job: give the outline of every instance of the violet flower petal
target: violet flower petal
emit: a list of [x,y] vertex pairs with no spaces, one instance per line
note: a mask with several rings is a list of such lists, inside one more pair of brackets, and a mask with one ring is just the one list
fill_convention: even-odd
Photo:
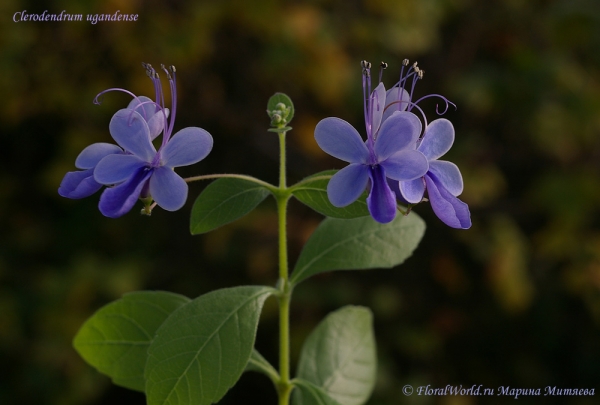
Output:
[[369,171],[368,166],[359,163],[355,163],[347,166],[336,173],[330,180],[327,187],[328,198],[332,204],[337,207],[344,207],[357,200],[367,187],[369,176]]
[[384,85],[380,82],[378,86],[374,90],[372,95],[371,114],[372,119],[371,120],[372,127],[371,129],[372,133],[376,133],[380,126],[386,101],[386,91]]
[[374,145],[374,150],[377,157],[380,162],[387,159],[391,155],[400,150],[408,147],[413,149],[420,134],[422,125],[417,116],[409,112],[398,111],[393,114],[382,124],[378,135]]
[[322,119],[315,128],[315,138],[317,143],[325,152],[334,157],[350,163],[367,163],[369,156],[369,152],[364,142],[355,128],[347,122],[341,119],[333,117]]
[[154,173],[150,179],[149,186],[149,190],[152,197],[160,207],[168,211],[175,211],[181,208],[185,203],[188,193],[188,185],[182,178],[171,169],[166,167],[159,167],[154,169]]
[[410,102],[410,97],[408,92],[403,88],[401,93],[401,99],[398,98],[399,89],[398,85],[388,90],[386,96],[386,104],[382,118],[382,122],[386,121],[395,111],[405,111],[408,106],[408,102]]
[[403,181],[413,180],[425,175],[429,168],[429,164],[425,156],[420,151],[405,149],[397,152],[384,161],[379,164],[385,168],[386,176],[394,180]]
[[117,154],[123,152],[121,148],[116,145],[107,143],[95,143],[90,145],[83,149],[76,159],[75,166],[80,169],[91,169],[95,167],[101,159],[110,154]]
[[379,165],[369,167],[369,176],[371,180],[371,190],[369,195],[367,198],[367,205],[372,217],[378,222],[383,223],[391,222],[395,217],[397,209],[395,195],[387,184],[385,169]]
[[94,178],[99,184],[111,185],[120,183],[126,180],[141,168],[149,165],[148,163],[143,161],[134,155],[121,155],[114,154],[105,157],[99,162],[94,171]]
[[62,181],[58,190],[59,195],[67,198],[78,199],[87,197],[98,191],[103,186],[95,181],[93,175],[94,169],[92,168],[81,171],[67,172]]
[[149,129],[150,134],[150,138],[153,140],[162,132],[165,126],[166,119],[169,115],[169,110],[166,108],[164,108],[164,114],[163,111],[159,111],[148,120],[147,122]]
[[458,166],[451,162],[435,160],[430,162],[429,163],[429,171],[434,174],[441,185],[453,195],[457,196],[461,194],[463,190],[463,179]]
[[423,138],[418,148],[429,160],[434,160],[444,155],[451,147],[454,141],[455,133],[452,123],[448,120],[443,118],[439,118],[431,122],[427,127],[424,132]]
[[128,105],[126,109],[131,109],[136,111],[143,117],[146,122],[156,113],[158,109],[155,101],[146,96],[138,96],[137,98],[133,98]]
[[451,227],[461,229],[467,229],[471,227],[471,222],[469,209],[467,204],[463,202],[454,196],[441,185],[434,175],[428,173],[425,177],[429,199],[433,210],[440,220]]
[[399,187],[402,198],[409,203],[415,204],[421,202],[423,198],[425,190],[425,181],[422,177],[417,179],[409,181],[403,181],[399,182]]
[[161,151],[161,164],[170,168],[189,165],[196,163],[205,158],[211,150],[213,145],[213,138],[208,132],[200,128],[194,127],[188,127],[179,131],[171,137],[169,141]]
[[145,168],[139,168],[129,179],[117,186],[106,189],[101,195],[99,203],[99,209],[103,215],[112,218],[117,218],[129,212],[138,199],[142,190],[153,173],[153,170],[149,170]]
[[113,115],[109,125],[109,129],[112,136],[119,145],[129,152],[148,162],[152,160],[156,153],[155,149],[151,142],[148,125],[140,114],[130,109],[122,109]]

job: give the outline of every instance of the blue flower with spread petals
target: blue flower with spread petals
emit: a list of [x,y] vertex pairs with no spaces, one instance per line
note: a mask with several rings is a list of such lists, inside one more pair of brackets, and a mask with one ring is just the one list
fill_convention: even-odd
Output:
[[[94,180],[94,170],[99,161],[110,154],[122,154],[127,152],[122,150],[119,146],[107,143],[95,143],[85,148],[76,159],[75,164],[76,167],[84,170],[69,172],[65,175],[59,187],[58,192],[61,196],[73,199],[79,199],[87,197],[100,190],[103,185]],[[126,108],[136,110],[146,121],[150,131],[151,139],[154,139],[163,131],[165,119],[169,113],[169,109],[161,109],[158,104],[147,97],[143,96],[137,97],[123,89],[111,89],[101,92],[99,96],[107,91],[116,90],[124,91],[132,95],[134,98]]]
[[424,155],[414,148],[421,132],[421,122],[414,114],[404,111],[397,111],[392,114],[381,124],[386,98],[385,87],[381,82],[374,91],[370,92],[370,64],[363,61],[363,78],[364,106],[367,141],[363,141],[357,130],[344,120],[332,117],[320,121],[315,128],[315,138],[319,146],[327,153],[350,164],[332,177],[327,188],[328,197],[335,207],[344,207],[357,200],[366,188],[370,187],[367,203],[371,216],[380,223],[387,223],[395,219],[397,208],[395,195],[386,181],[387,177],[399,181],[408,181],[422,177],[428,171],[428,162]]
[[[176,107],[176,87],[174,66],[168,70],[163,67],[169,80],[172,99],[172,116],[160,101],[164,99],[159,76],[150,65],[144,64],[150,77],[154,83],[157,102],[145,97],[137,97],[124,89],[108,89],[123,91],[135,97],[127,108],[119,110],[112,118],[109,127],[111,135],[120,147],[109,144],[94,144],[85,149],[77,159],[76,166],[84,171],[67,173],[59,189],[59,194],[71,198],[81,198],[92,194],[104,185],[109,186],[101,195],[99,206],[101,213],[108,217],[114,218],[122,216],[130,210],[139,198],[147,202],[153,200],[165,210],[172,211],[182,208],[187,198],[188,186],[184,179],[174,172],[174,168],[195,163],[205,158],[211,150],[213,142],[211,135],[205,130],[195,127],[184,128],[171,136],[173,130]],[[163,131],[161,147],[157,151],[152,142]]]

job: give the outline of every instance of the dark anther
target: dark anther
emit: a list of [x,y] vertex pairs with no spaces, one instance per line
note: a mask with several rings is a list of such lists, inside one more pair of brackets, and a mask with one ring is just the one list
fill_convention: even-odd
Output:
[[361,66],[365,69],[370,69],[371,67],[371,63],[365,60],[361,61]]
[[409,61],[408,59],[404,59],[402,63],[404,66],[408,66],[409,65]]
[[383,69],[387,69],[388,65],[388,64],[382,61],[380,65],[381,68]]

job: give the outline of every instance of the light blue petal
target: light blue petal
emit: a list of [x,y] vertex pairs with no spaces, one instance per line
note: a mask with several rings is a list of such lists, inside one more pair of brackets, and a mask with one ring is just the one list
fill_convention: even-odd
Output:
[[414,204],[421,202],[423,198],[425,190],[425,179],[422,177],[417,179],[409,181],[405,181],[399,182],[399,186],[402,197],[408,202]]
[[378,130],[381,123],[385,105],[386,99],[386,92],[383,83],[379,83],[379,85],[373,90],[371,98],[371,113],[372,133],[376,133]]
[[387,91],[386,98],[386,106],[384,110],[382,121],[387,120],[394,112],[399,111],[405,111],[408,106],[408,102],[410,102],[410,97],[408,93],[404,88],[401,93],[401,100],[398,99],[399,87],[396,86],[391,89]]
[[90,145],[83,149],[76,159],[75,166],[80,169],[90,169],[94,168],[101,159],[110,154],[115,154],[123,152],[121,148],[116,145],[107,143],[95,143]]
[[191,165],[205,158],[211,150],[213,145],[213,138],[208,132],[200,128],[194,127],[189,127],[181,130],[171,137],[166,146],[160,151],[161,155],[161,161],[162,165],[172,168],[182,166]]
[[368,166],[358,163],[356,164],[351,164],[337,172],[330,180],[327,187],[327,192],[330,202],[337,207],[344,207],[357,200],[366,189],[369,176]]
[[411,149],[415,149],[421,130],[422,125],[417,116],[413,113],[400,111],[395,113],[382,124],[374,146],[375,153],[379,162],[386,160],[390,156],[398,151],[406,148]]
[[387,177],[400,181],[406,181],[415,179],[423,176],[428,170],[429,164],[425,156],[420,151],[405,149],[394,154],[384,161],[379,164],[385,168]]
[[429,163],[429,171],[434,174],[437,179],[442,186],[449,191],[452,195],[457,196],[461,194],[463,190],[463,180],[459,169],[453,162],[434,160]]
[[359,134],[354,127],[347,122],[341,119],[333,117],[322,119],[315,128],[315,139],[319,146],[327,153],[337,158],[350,163],[367,163],[369,156],[369,152],[365,144]]
[[155,149],[151,142],[149,129],[147,124],[140,114],[130,109],[121,109],[113,116],[108,127],[113,138],[122,148],[131,153],[148,162],[152,160],[156,153]]
[[94,171],[94,178],[99,184],[111,185],[121,183],[129,178],[141,168],[149,164],[132,155],[121,155],[114,154],[105,157],[99,162]]
[[93,173],[93,169],[87,169],[87,170],[71,172],[66,173],[59,187],[58,194],[64,197],[74,199],[80,199],[91,195],[98,191],[103,186],[94,180]]
[[146,170],[142,168],[136,172],[126,181],[117,186],[108,188],[102,193],[99,203],[99,208],[102,214],[111,218],[117,218],[129,212],[138,199],[142,190],[148,181],[154,170]]
[[156,138],[163,130],[165,125],[166,119],[169,115],[169,109],[165,108],[164,111],[162,110],[159,111],[150,118],[147,122],[149,128],[150,136],[152,140]]
[[152,197],[160,207],[168,211],[174,211],[179,209],[185,204],[188,193],[188,185],[182,178],[171,169],[166,167],[155,168],[149,184],[149,190]]
[[459,229],[467,229],[471,227],[471,220],[468,205],[457,198],[444,188],[430,172],[425,177],[429,199],[434,212],[442,222],[451,227]]
[[372,167],[369,166],[369,176],[371,180],[371,190],[367,199],[367,204],[370,214],[377,222],[384,223],[388,223],[395,219],[397,208],[395,195],[388,185],[386,179],[385,169],[379,165],[376,165]]
[[157,105],[153,100],[148,97],[144,96],[138,96],[137,98],[133,98],[127,107],[127,109],[132,109],[139,113],[147,122],[156,112],[157,110]]
[[446,119],[441,118],[435,120],[430,123],[425,130],[423,138],[418,148],[430,161],[437,159],[445,154],[451,147],[454,141],[455,133],[452,123]]

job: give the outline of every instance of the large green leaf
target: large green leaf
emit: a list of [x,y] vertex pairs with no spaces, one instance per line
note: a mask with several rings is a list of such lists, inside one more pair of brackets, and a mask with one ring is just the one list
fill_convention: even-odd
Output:
[[145,375],[148,405],[207,405],[218,401],[237,381],[247,365],[252,352],[260,313],[265,299],[277,291],[272,288],[257,286],[243,286],[232,288],[217,290],[201,296],[175,311],[159,329],[149,349]]
[[346,220],[331,218],[326,218],[313,233],[304,247],[297,262],[291,277],[291,283],[297,283],[315,274],[333,270],[341,270],[387,268],[398,265],[411,255],[424,234],[425,226],[424,222],[415,212],[407,216],[398,215],[395,220],[387,224],[381,224],[375,221],[370,217],[364,217]]
[[158,291],[142,291],[126,294],[120,299],[103,307],[84,323],[74,339],[74,347],[85,360],[101,372],[109,376],[115,384],[131,389],[143,392],[145,387],[144,374],[148,348],[155,335],[156,331],[173,311],[191,300],[181,295]]
[[367,192],[365,191],[357,201],[343,208],[339,208],[332,205],[327,195],[327,187],[330,177],[338,171],[335,170],[329,170],[312,175],[306,178],[293,187],[293,195],[301,202],[318,212],[328,217],[349,219],[370,215],[366,203]]
[[293,405],[341,405],[327,394],[325,390],[318,386],[310,382],[300,378],[294,379],[294,381],[296,388],[293,392]]
[[[341,405],[363,405],[371,395],[375,382],[377,362],[375,341],[372,323],[372,314],[368,308],[353,306],[347,306],[327,316],[311,334],[307,339],[302,350],[297,372],[297,377],[310,382],[323,389],[325,393]],[[314,403],[295,399],[297,405],[306,405]]]
[[266,188],[254,182],[246,180],[234,178],[223,178],[215,181],[206,187],[196,200],[193,206],[191,215],[190,230],[192,234],[199,234],[208,232],[233,221],[245,215],[251,211],[261,202],[266,198],[269,192]]

